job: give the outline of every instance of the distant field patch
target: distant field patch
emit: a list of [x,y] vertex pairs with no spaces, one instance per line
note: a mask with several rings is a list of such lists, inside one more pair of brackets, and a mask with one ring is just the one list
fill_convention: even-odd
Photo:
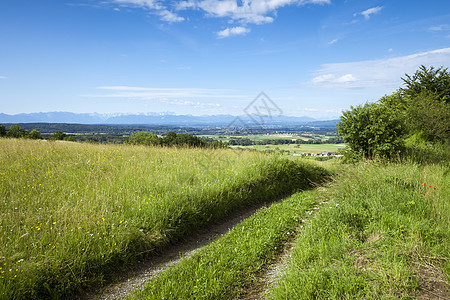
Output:
[[278,149],[283,150],[287,150],[293,153],[299,154],[304,153],[311,153],[332,152],[336,152],[346,147],[346,144],[302,144],[298,145],[290,144],[285,145],[263,145],[241,146],[233,146],[233,148],[255,149],[260,151],[267,150],[273,150]]

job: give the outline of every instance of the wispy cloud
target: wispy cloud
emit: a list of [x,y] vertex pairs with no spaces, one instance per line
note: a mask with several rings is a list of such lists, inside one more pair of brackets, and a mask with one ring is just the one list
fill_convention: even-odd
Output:
[[354,16],[361,15],[363,15],[366,20],[369,20],[371,16],[371,15],[378,14],[383,8],[383,6],[375,6],[377,7],[370,8],[366,10],[359,12],[355,13]]
[[83,97],[95,98],[116,99],[119,101],[150,101],[160,103],[167,105],[190,107],[196,108],[209,111],[214,111],[217,109],[222,108],[223,101],[239,100],[248,99],[249,95],[242,95],[236,94],[234,90],[220,89],[192,88],[161,88],[118,85],[116,86],[100,86],[96,88],[99,92],[95,94],[83,95]]
[[[335,119],[339,118],[339,117],[344,109],[345,108],[326,108],[326,109],[322,107],[321,108],[311,107],[295,107],[297,108],[293,108],[289,111],[294,115],[298,115],[296,116],[304,115],[315,118],[325,120]],[[309,102],[313,102],[315,101],[311,99]]]
[[369,60],[357,62],[324,64],[317,72],[311,80],[304,84],[324,88],[375,88],[399,88],[402,84],[401,77],[404,77],[405,73],[410,74],[414,73],[420,65],[431,66],[437,67],[450,65],[450,48],[445,48],[418,53],[410,55],[376,60]]
[[432,31],[445,31],[450,30],[450,26],[446,24],[441,24],[443,25],[438,25],[430,27],[429,30]]
[[330,41],[329,40],[328,45],[331,45],[336,43],[340,40],[338,39],[334,39]]
[[4,76],[0,76],[0,79],[6,79],[8,77]]
[[164,1],[152,0],[107,0],[102,3],[111,3],[123,7],[132,7],[145,9],[152,13],[160,16],[161,20],[169,22],[180,22],[186,19],[178,14],[185,10],[196,10],[203,11],[208,17],[227,18],[232,22],[236,21],[242,24],[256,24],[258,25],[273,22],[278,9],[286,6],[293,5],[301,6],[310,4],[313,5],[319,5],[330,4],[332,0],[247,0],[243,1],[229,0],[178,0],[168,3]]
[[174,13],[166,9],[161,9],[163,10],[158,10],[157,15],[161,16],[161,20],[166,21],[170,23],[181,22],[185,20],[185,18],[183,17],[181,17]]
[[180,106],[188,106],[196,108],[216,108],[221,107],[221,105],[217,103],[206,103],[198,101],[192,102],[194,101],[179,100],[175,100],[161,99],[160,102],[171,105]]
[[310,81],[313,83],[318,84],[325,83],[330,84],[330,83],[334,84],[347,83],[358,81],[357,80],[353,75],[354,74],[346,74],[341,76],[337,76],[334,74],[323,74],[325,75],[320,75],[315,77]]
[[108,91],[109,93],[104,93],[88,95],[84,95],[87,97],[104,98],[131,98],[141,100],[163,100],[167,101],[171,99],[189,99],[189,100],[201,98],[244,98],[248,96],[234,94],[232,90],[220,89],[189,88],[161,88],[145,87],[123,86],[98,86],[98,90]]
[[316,112],[320,111],[319,109],[315,108],[300,108],[297,110],[305,112]]
[[250,32],[250,29],[240,26],[237,27],[227,28],[221,31],[217,32],[218,39],[219,38],[224,38],[232,36],[240,35],[244,35]]
[[150,11],[151,13],[159,16],[161,20],[171,23],[177,22],[181,22],[185,20],[185,18],[177,15],[177,14],[170,10],[170,8],[159,1],[155,0],[110,0],[110,2],[118,5],[122,7],[132,7],[145,9]]
[[208,16],[228,18],[246,24],[261,24],[273,22],[277,9],[287,6],[292,5],[323,4],[330,4],[330,0],[249,0],[240,2],[235,0],[189,0],[179,2],[177,6],[178,10],[187,9],[199,9],[204,11]]

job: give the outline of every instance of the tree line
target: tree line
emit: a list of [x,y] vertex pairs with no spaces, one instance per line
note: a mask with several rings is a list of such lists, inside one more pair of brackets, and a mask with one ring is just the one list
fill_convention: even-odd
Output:
[[[31,132],[22,128],[16,124],[11,125],[8,129],[2,124],[0,124],[0,137],[18,138],[35,139],[43,139],[40,132],[37,130],[33,129]],[[50,140],[63,140],[74,141],[74,139],[66,134],[60,131],[56,131],[47,138]]]
[[450,75],[447,68],[428,68],[422,65],[413,75],[405,74],[403,81],[404,85],[392,94],[384,96],[376,102],[357,106],[343,112],[340,121],[337,125],[339,135],[347,142],[353,153],[363,157],[372,157],[377,156],[390,157],[399,155],[405,151],[405,147],[412,144],[424,143],[448,145],[450,140]]
[[140,145],[163,146],[167,146],[190,147],[213,148],[224,148],[228,146],[219,141],[214,140],[212,141],[206,141],[194,135],[185,133],[180,133],[170,132],[165,136],[161,137],[155,134],[148,132],[136,132],[138,133],[131,134],[128,140],[125,140],[125,143],[129,144]]
[[[223,143],[216,140],[210,140],[206,141],[192,134],[170,132],[165,136],[161,137],[155,134],[148,132],[138,132],[130,135],[128,139],[123,139],[120,141],[126,144],[160,146],[200,147],[205,148],[223,148],[228,147]],[[18,138],[37,139],[43,139],[39,131],[34,129],[30,132],[22,128],[19,125],[15,124],[6,129],[5,125],[0,125],[0,137]],[[57,130],[48,137],[49,140],[55,140],[76,141],[74,138],[61,131]]]

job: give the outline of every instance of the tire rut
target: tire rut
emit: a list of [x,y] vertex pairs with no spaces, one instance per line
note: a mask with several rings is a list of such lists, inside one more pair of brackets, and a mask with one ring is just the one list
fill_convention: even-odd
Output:
[[96,291],[90,291],[77,296],[77,299],[88,300],[112,300],[123,299],[136,290],[143,287],[145,283],[172,265],[179,263],[183,259],[189,257],[202,247],[210,243],[226,233],[235,225],[254,214],[258,210],[274,203],[274,202],[268,203],[261,203],[241,210],[233,214],[223,222],[211,225],[207,228],[200,230],[195,234],[168,248],[162,253],[140,262],[136,268],[127,272],[123,275],[119,275],[116,281],[107,285]]
[[283,245],[283,249],[280,253],[267,267],[258,277],[257,281],[250,284],[239,299],[242,300],[255,300],[268,299],[271,286],[276,285],[285,272],[291,257],[292,250],[298,235],[300,235],[303,228],[311,224],[311,217],[320,210],[321,206],[328,204],[328,200],[327,201],[319,202],[310,210],[305,213],[305,218],[301,222],[301,223],[292,234],[292,237],[287,240]]

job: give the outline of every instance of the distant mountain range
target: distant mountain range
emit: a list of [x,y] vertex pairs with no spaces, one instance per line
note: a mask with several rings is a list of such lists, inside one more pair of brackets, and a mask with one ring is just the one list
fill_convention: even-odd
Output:
[[125,114],[109,114],[87,113],[55,112],[42,112],[38,113],[20,114],[11,115],[0,113],[0,123],[56,123],[79,124],[100,124],[123,125],[157,125],[180,126],[234,126],[238,127],[243,126],[274,125],[303,125],[307,124],[313,126],[335,125],[338,120],[321,121],[307,116],[298,117],[282,116],[255,116],[211,115],[196,116],[188,115],[176,115],[171,113]]

